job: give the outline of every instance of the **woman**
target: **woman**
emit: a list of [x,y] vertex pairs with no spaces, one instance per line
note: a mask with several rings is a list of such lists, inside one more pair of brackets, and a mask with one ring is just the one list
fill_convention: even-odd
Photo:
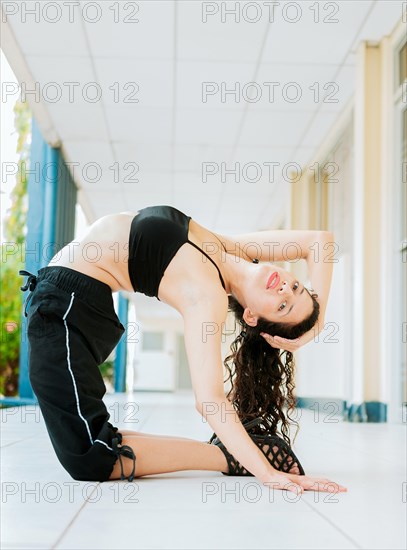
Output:
[[[305,489],[332,491],[334,484],[330,480],[305,476],[295,456],[287,446],[285,473],[277,460],[277,469],[267,457],[277,450],[270,444],[264,448],[254,443],[260,434],[249,434],[249,426],[241,424],[260,415],[260,421],[270,422],[274,434],[279,420],[286,430],[281,384],[284,376],[292,406],[291,351],[311,340],[315,333],[312,329],[317,320],[322,328],[331,275],[331,264],[312,261],[308,248],[317,241],[322,245],[332,239],[332,234],[307,231],[269,231],[231,237],[213,233],[174,207],[159,204],[138,210],[105,216],[94,223],[79,242],[68,243],[36,276],[23,271],[29,278],[25,289],[29,288],[28,333],[30,348],[30,380],[38,401],[54,448],[61,463],[74,479],[104,481],[127,477],[131,481],[137,476],[191,469],[220,471],[230,475],[254,475],[263,483],[272,483],[274,488],[301,492]],[[106,390],[98,367],[115,347],[125,330],[113,308],[112,291],[144,292],[178,309],[184,320],[186,348],[197,410],[209,423],[215,433],[209,442],[120,430],[111,424],[102,398]],[[245,343],[234,354],[237,376],[232,400],[225,396],[221,355],[221,328],[226,318],[229,302],[246,331],[237,338]],[[289,273],[269,262],[282,260],[286,248],[286,260],[298,259],[298,245],[308,263],[310,278],[319,295],[319,302]],[[279,358],[279,348],[287,350],[287,360],[284,367]],[[297,338],[292,342],[269,334]],[[274,246],[270,257],[270,241],[278,241]],[[295,240],[297,247],[286,247]],[[346,490],[337,484],[334,490]]]

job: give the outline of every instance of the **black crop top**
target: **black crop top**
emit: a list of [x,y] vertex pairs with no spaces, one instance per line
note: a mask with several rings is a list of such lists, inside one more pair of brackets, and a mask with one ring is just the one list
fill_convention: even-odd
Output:
[[226,290],[223,278],[217,265],[202,249],[188,239],[188,230],[191,217],[172,206],[162,205],[141,208],[132,221],[129,239],[129,249],[128,270],[133,289],[146,295],[158,298],[158,288],[165,270],[178,250],[184,243],[188,242],[204,254],[215,266],[218,271],[222,286]]

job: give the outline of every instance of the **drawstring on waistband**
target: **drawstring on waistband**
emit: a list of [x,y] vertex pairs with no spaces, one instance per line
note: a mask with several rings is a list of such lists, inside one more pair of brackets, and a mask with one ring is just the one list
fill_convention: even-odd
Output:
[[[122,436],[118,431],[116,435],[112,440],[112,446],[114,451],[116,455],[119,459],[121,468],[121,480],[126,479],[123,469],[123,465],[122,461],[121,456],[122,455],[133,460],[133,468],[131,473],[128,479],[129,483],[133,481],[135,474],[136,461],[136,457],[132,448],[127,445],[121,445],[122,439]],[[119,443],[120,445],[122,446],[118,447]]]
[[28,278],[25,285],[21,287],[20,286],[20,290],[24,292],[28,290],[31,292],[27,295],[27,296],[24,302],[24,314],[26,318],[27,316],[27,306],[29,301],[36,286],[37,282],[37,276],[29,272],[24,270],[20,270],[19,275],[23,276],[27,276]]

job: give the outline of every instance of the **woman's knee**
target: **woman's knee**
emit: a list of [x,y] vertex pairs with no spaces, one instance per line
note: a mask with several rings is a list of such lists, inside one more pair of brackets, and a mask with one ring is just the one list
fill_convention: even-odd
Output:
[[109,481],[111,471],[114,465],[114,461],[116,457],[111,457],[114,459],[107,461],[106,459],[97,461],[96,460],[91,463],[84,457],[79,457],[74,460],[61,462],[63,466],[72,478],[77,481],[98,482]]

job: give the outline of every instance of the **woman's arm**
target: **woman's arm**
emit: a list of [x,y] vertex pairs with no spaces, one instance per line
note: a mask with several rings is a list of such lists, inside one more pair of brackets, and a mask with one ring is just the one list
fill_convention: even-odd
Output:
[[268,481],[272,473],[276,472],[245,430],[233,406],[225,396],[223,379],[224,375],[221,351],[222,329],[227,313],[227,296],[221,292],[219,299],[203,300],[183,311],[185,344],[195,399],[195,405],[197,410],[208,423],[232,455],[247,469],[263,482]]
[[250,233],[228,236],[217,234],[220,240],[225,246],[227,252],[240,254],[247,259],[251,260],[257,258],[263,262],[296,261],[300,259],[306,259],[311,247],[315,242],[320,232],[315,230],[267,230]]
[[233,406],[225,396],[223,380],[223,366],[221,354],[222,327],[227,315],[227,296],[222,292],[205,300],[199,300],[190,307],[183,310],[185,343],[195,398],[196,409],[209,424],[230,453],[249,471],[270,489],[285,489],[295,493],[310,490],[332,492],[347,490],[326,478],[314,478],[281,472],[272,467],[263,453],[250,437],[243,426]]
[[323,330],[325,315],[330,289],[334,263],[339,262],[335,255],[337,246],[334,240],[333,232],[321,231],[316,234],[314,243],[310,247],[306,258],[308,275],[312,288],[318,295],[317,299],[320,305],[319,323],[321,326],[320,330]]

